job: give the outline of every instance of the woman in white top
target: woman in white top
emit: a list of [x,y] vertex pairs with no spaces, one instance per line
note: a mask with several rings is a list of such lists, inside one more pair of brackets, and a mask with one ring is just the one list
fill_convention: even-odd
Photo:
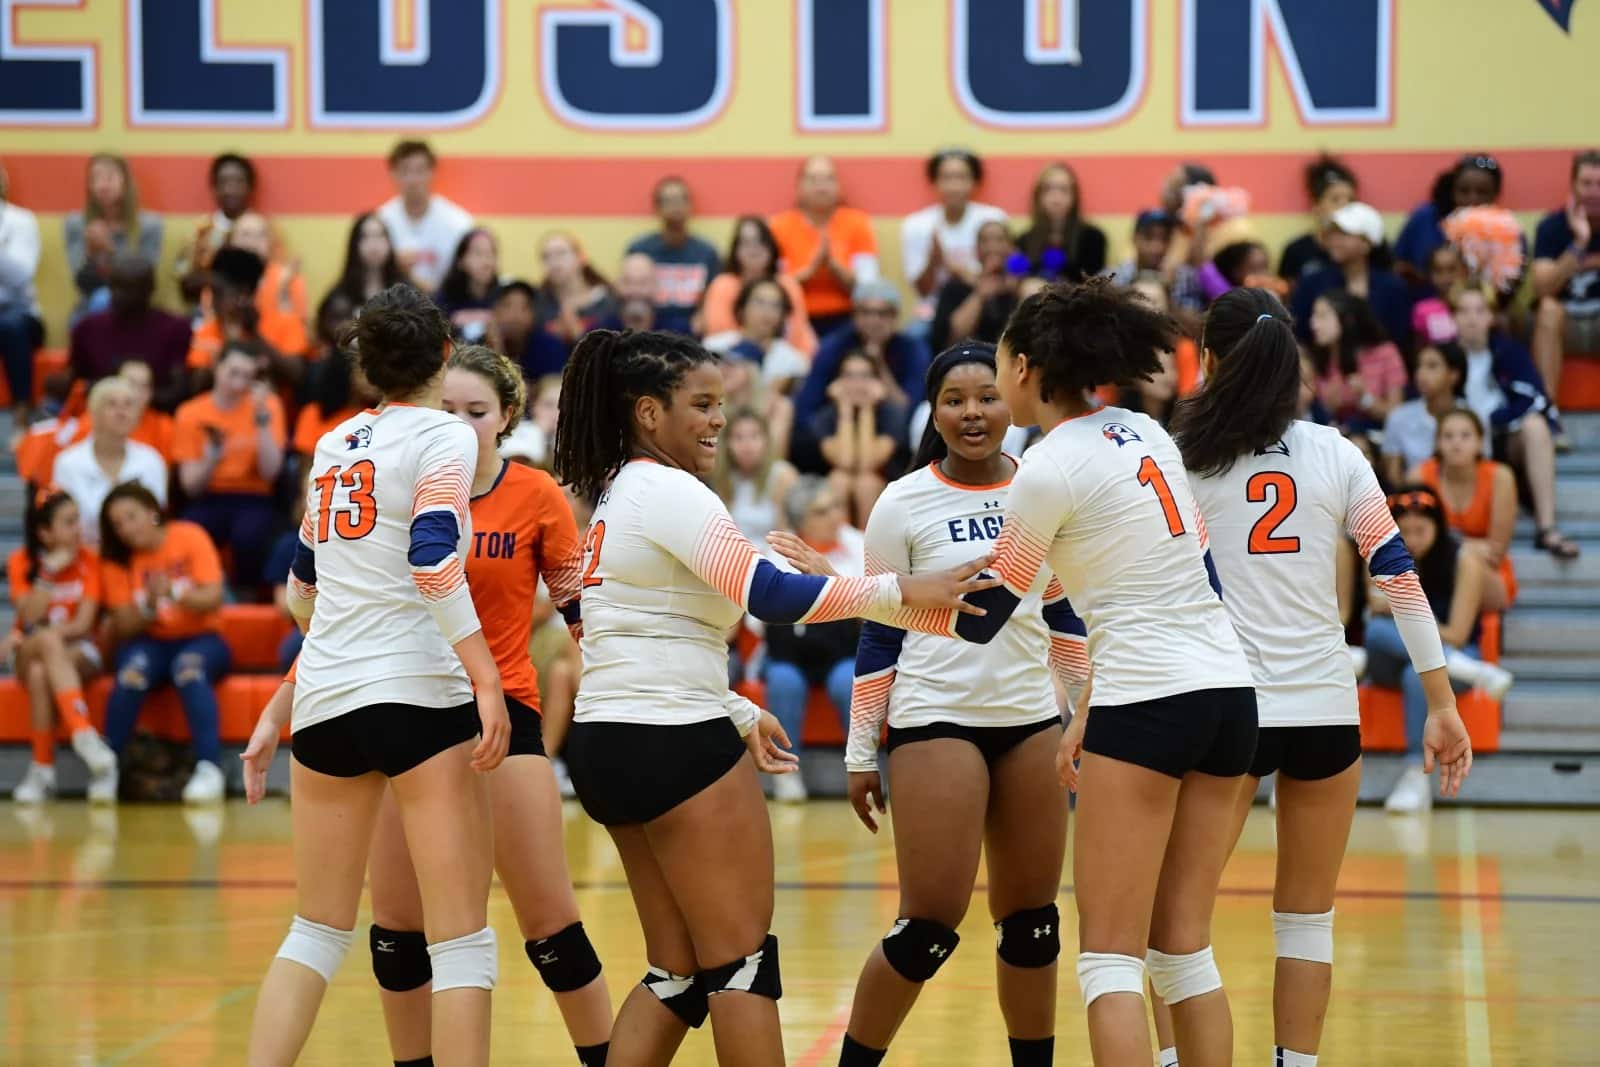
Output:
[[118,375],[98,380],[88,391],[87,406],[91,421],[90,436],[62,450],[55,458],[52,473],[53,484],[70,494],[78,506],[84,542],[93,548],[99,541],[101,505],[113,487],[132,480],[145,486],[164,507],[167,498],[168,468],[160,453],[148,445],[129,439],[139,420],[138,401],[134,385]]
[[1178,407],[1172,428],[1206,523],[1228,613],[1250,661],[1261,726],[1256,751],[1233,817],[1234,834],[1242,827],[1261,778],[1276,771],[1278,860],[1272,906],[1277,959],[1273,997],[1276,1065],[1314,1067],[1330,991],[1335,887],[1356,805],[1362,767],[1357,694],[1336,595],[1336,545],[1347,535],[1354,540],[1376,586],[1382,590],[1429,701],[1423,761],[1441,764],[1441,792],[1454,796],[1471,765],[1471,746],[1457,711],[1434,616],[1370,463],[1338,430],[1293,419],[1300,387],[1299,356],[1288,314],[1275,296],[1262,289],[1238,288],[1217,299],[1207,314],[1201,340],[1206,385]]
[[938,196],[938,202],[908,215],[901,224],[901,247],[904,278],[917,297],[917,317],[925,321],[931,319],[938,290],[953,277],[974,284],[980,269],[977,253],[978,230],[987,222],[1006,220],[1005,212],[997,206],[975,202],[972,198],[983,178],[983,165],[978,155],[965,148],[941,148],[926,161],[926,177]]
[[556,476],[581,496],[600,498],[586,537],[582,576],[583,676],[566,751],[572,781],[588,814],[605,825],[619,851],[644,931],[649,973],[626,999],[613,1028],[612,1063],[665,1063],[691,1027],[712,1017],[718,1060],[725,1064],[781,1064],[783,1055],[776,1000],[781,993],[776,939],[770,935],[774,875],[771,833],[756,770],[793,770],[793,758],[775,746],[788,743],[773,717],[728,691],[725,634],[744,610],[772,622],[811,623],[871,614],[888,621],[979,609],[960,604],[962,594],[995,584],[975,577],[983,562],[932,574],[829,579],[783,572],[757,553],[701,478],[712,471],[722,429],[723,378],[716,357],[688,338],[670,334],[597,331],[587,334],[566,365],[554,449]]
[[[365,377],[384,396],[381,406],[357,414],[323,436],[313,454],[305,517],[289,581],[288,609],[306,630],[293,702],[291,779],[298,912],[262,986],[248,1048],[251,1067],[293,1063],[300,1053],[327,987],[351,944],[378,807],[387,784],[398,803],[421,894],[432,974],[433,1047],[438,1064],[487,1065],[491,994],[497,975],[496,940],[486,920],[493,850],[488,797],[482,773],[497,767],[508,750],[510,726],[498,671],[467,589],[463,561],[471,536],[469,494],[478,448],[473,429],[440,409],[450,325],[435,306],[409,285],[396,285],[370,300],[348,333]],[[249,770],[270,759],[281,718],[266,714],[251,739]]]

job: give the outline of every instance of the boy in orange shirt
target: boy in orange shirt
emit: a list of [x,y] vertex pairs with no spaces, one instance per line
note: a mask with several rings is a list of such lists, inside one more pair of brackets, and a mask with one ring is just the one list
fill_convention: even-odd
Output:
[[877,242],[868,215],[857,209],[841,206],[839,184],[833,162],[827,156],[813,156],[803,163],[798,183],[797,207],[776,215],[769,224],[783,258],[782,272],[793,276],[801,284],[807,312],[818,338],[848,322],[851,309],[851,295],[858,280],[870,280],[878,276]]

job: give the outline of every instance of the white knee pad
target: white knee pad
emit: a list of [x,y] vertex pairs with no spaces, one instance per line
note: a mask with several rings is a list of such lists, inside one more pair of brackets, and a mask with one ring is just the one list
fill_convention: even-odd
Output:
[[281,958],[298,963],[314,971],[327,982],[331,981],[352,944],[354,930],[341,930],[311,921],[297,915],[292,920],[290,928],[276,955]]
[[1288,913],[1273,911],[1272,916],[1277,957],[1297,959],[1332,965],[1333,961],[1333,933],[1334,909],[1323,913]]
[[1102,996],[1111,993],[1131,993],[1143,999],[1145,982],[1145,963],[1135,957],[1109,953],[1080,952],[1077,962],[1078,980],[1086,1007]]
[[437,993],[452,989],[465,988],[494,989],[498,975],[497,941],[493,929],[486,927],[477,932],[427,946],[432,968],[432,992]]
[[1222,978],[1215,964],[1212,949],[1209,945],[1197,952],[1180,955],[1167,954],[1153,949],[1148,950],[1146,960],[1152,985],[1157,995],[1169,1006],[1222,988]]

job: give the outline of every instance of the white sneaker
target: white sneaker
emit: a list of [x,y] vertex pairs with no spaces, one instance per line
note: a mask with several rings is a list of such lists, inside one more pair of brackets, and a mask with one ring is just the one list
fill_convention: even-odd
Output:
[[802,804],[808,800],[809,795],[800,772],[796,771],[772,776],[772,798],[779,803]]
[[1368,666],[1368,653],[1364,647],[1356,646],[1347,646],[1347,651],[1351,658],[1353,674],[1356,680],[1360,681],[1366,674]]
[[575,799],[576,793],[567,766],[563,758],[558,757],[551,759],[551,764],[560,796],[564,799]]
[[27,771],[14,790],[12,799],[18,804],[42,804],[56,793],[56,774],[53,766],[30,762]]
[[116,761],[103,773],[91,775],[87,787],[87,799],[92,804],[116,804],[118,799],[119,773]]
[[1407,767],[1385,802],[1385,810],[1391,813],[1402,814],[1425,813],[1431,809],[1432,799],[1430,780],[1419,765],[1412,764]]
[[1514,680],[1514,675],[1498,665],[1486,662],[1456,650],[1450,650],[1446,656],[1447,675],[1453,680],[1481,689],[1494,699],[1500,700],[1510,688]]
[[74,732],[71,741],[72,747],[89,769],[91,776],[103,774],[117,765],[117,756],[99,734],[91,728]]
[[182,798],[185,803],[213,803],[222,801],[225,794],[225,780],[219,766],[213,762],[202,760],[197,762],[191,777],[182,792]]

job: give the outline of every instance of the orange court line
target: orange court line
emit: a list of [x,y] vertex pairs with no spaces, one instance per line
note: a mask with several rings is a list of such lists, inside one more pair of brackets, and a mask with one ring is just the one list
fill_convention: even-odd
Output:
[[[638,216],[650,212],[652,186],[664,174],[678,174],[690,183],[700,215],[770,214],[792,205],[798,156],[742,156],[674,158],[664,154],[603,157],[443,156],[438,189],[478,214],[506,216]],[[1293,214],[1308,210],[1301,175],[1312,151],[1249,153],[1152,153],[1081,156],[1065,153],[1080,177],[1085,215],[1131,214],[1154,205],[1163,180],[1180,158],[1196,158],[1211,166],[1222,184],[1248,188],[1254,214]],[[393,195],[381,155],[346,156],[261,153],[253,156],[259,173],[258,208],[270,214],[349,216],[369,209]],[[903,215],[933,202],[921,155],[836,156],[847,203],[878,216]],[[1362,198],[1384,212],[1407,212],[1425,200],[1434,176],[1462,154],[1455,151],[1353,151],[1339,154],[1360,176]],[[85,154],[6,153],[13,202],[37,211],[57,214],[82,208]],[[170,213],[203,214],[213,209],[207,182],[209,155],[135,155],[130,158],[143,207]],[[1567,197],[1572,148],[1537,148],[1496,153],[1507,179],[1501,205],[1515,211],[1553,211]],[[1040,168],[1060,157],[1040,155],[992,155],[985,159],[986,179],[978,197],[1021,212]]]

